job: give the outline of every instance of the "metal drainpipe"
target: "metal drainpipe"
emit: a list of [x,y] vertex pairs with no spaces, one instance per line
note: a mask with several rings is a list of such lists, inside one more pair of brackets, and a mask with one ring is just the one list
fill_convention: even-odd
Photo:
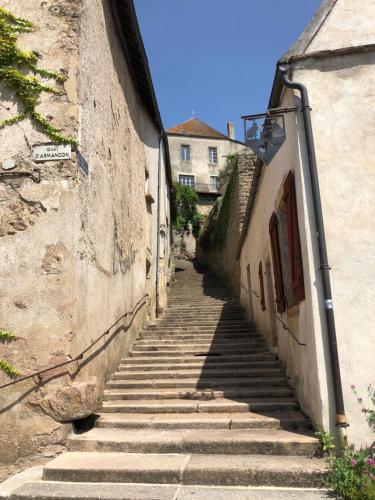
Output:
[[160,215],[161,211],[160,207],[161,193],[161,151],[163,139],[163,135],[161,133],[159,141],[158,171],[158,176],[157,199],[157,236],[156,269],[156,317],[159,317],[160,313],[160,299],[159,295],[160,283],[160,276],[159,278],[160,270]]
[[289,88],[299,90],[301,97],[302,111],[303,117],[311,185],[318,244],[320,263],[319,267],[322,277],[326,321],[329,345],[336,411],[336,426],[344,428],[348,426],[345,412],[339,361],[335,323],[330,278],[330,268],[328,261],[323,217],[319,184],[311,119],[309,100],[307,88],[303,84],[292,81],[288,78],[289,68],[288,64],[278,65],[282,75],[284,85]]

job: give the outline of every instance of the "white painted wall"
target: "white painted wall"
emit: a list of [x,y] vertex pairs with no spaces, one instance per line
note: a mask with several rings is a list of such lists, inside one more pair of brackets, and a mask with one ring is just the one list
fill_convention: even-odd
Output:
[[[375,53],[300,62],[293,73],[293,80],[304,83],[309,91],[324,218],[331,275],[340,362],[345,403],[349,424],[349,440],[359,446],[370,443],[373,438],[361,409],[350,387],[354,383],[361,395],[366,396],[368,384],[375,384],[375,337],[373,333],[375,292],[373,284],[375,280],[374,250],[375,246],[375,171],[373,165],[375,154],[375,108]],[[298,346],[278,323],[277,330],[279,353],[295,388],[302,407],[313,420],[332,430],[334,413],[330,366],[317,248],[308,169],[301,116],[291,113],[286,116],[287,140],[271,163],[264,167],[248,233],[241,256],[242,304],[248,308],[246,266],[250,263],[253,290],[259,295],[258,264],[262,259],[264,270],[266,261],[271,255],[268,230],[269,217],[280,199],[284,177],[290,169],[295,172],[299,221],[305,281],[306,300],[295,306],[281,316],[306,347]],[[257,298],[253,296],[255,319],[270,341],[269,303],[267,298],[266,311],[262,312]],[[287,106],[299,101],[288,89],[284,93],[280,106]]]

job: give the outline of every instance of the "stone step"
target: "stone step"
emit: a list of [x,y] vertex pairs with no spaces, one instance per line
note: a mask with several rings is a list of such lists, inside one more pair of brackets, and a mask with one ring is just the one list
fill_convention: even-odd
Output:
[[233,500],[301,500],[326,500],[334,498],[328,490],[317,488],[292,488],[247,486],[218,486],[167,484],[117,483],[93,483],[74,482],[39,481],[27,484],[21,488],[12,496],[12,500],[70,500],[194,500],[216,500],[220,499]]
[[279,456],[254,455],[250,456],[212,455],[165,454],[74,452],[67,452],[54,459],[44,467],[43,478],[49,481],[71,482],[120,483],[128,482],[135,483],[222,485],[251,485],[297,487],[321,487],[327,477],[328,467],[325,461],[308,457],[283,456],[281,460]]
[[259,429],[255,430],[197,429],[174,429],[170,430],[136,429],[129,430],[123,429],[95,428],[85,433],[79,434],[70,434],[68,442],[69,451],[140,453],[185,453],[208,454],[227,454],[238,455],[242,454],[312,456],[316,453],[319,447],[319,441],[312,435],[304,433],[298,433],[285,430],[265,430]]
[[134,389],[115,389],[113,388],[105,390],[103,394],[103,401],[134,400],[155,400],[180,399],[187,400],[191,399],[196,400],[210,400],[223,398],[238,399],[256,398],[289,397],[293,397],[293,391],[290,387],[266,386],[260,387],[243,388],[232,385],[228,387],[220,389],[197,389],[193,387],[187,388],[156,388]]
[[[165,339],[163,338],[159,340],[145,339],[136,340],[134,345],[136,348],[143,347],[168,347],[168,350],[174,347],[178,349],[189,347],[200,347],[195,342],[194,338],[184,341],[179,341],[176,339]],[[238,347],[256,345],[264,345],[266,343],[264,338],[250,338],[217,339],[213,336],[211,340],[207,340],[202,344],[208,346],[216,345],[225,348],[234,346]]]
[[177,399],[173,400],[138,400],[127,401],[123,400],[113,401],[104,401],[102,407],[101,412],[118,413],[150,413],[154,414],[161,413],[228,413],[257,412],[264,411],[268,412],[277,411],[292,411],[299,410],[299,406],[294,398],[287,398],[256,398],[235,401],[223,398],[206,401]]
[[237,429],[302,429],[311,430],[311,421],[300,412],[294,412],[276,412],[272,415],[261,415],[253,413],[218,413],[164,414],[160,415],[148,414],[138,414],[102,413],[95,423],[95,427],[102,428],[131,428],[174,429],[226,429],[230,430]]
[[269,356],[262,356],[263,359],[259,359],[259,354],[256,359],[246,359],[242,361],[235,360],[218,361],[219,357],[198,357],[173,359],[173,363],[167,358],[155,360],[154,358],[148,360],[144,358],[137,359],[133,358],[125,358],[119,366],[117,371],[135,371],[158,370],[183,370],[200,369],[205,371],[211,369],[221,369],[238,368],[253,369],[280,368],[280,362],[276,359]]
[[241,352],[239,353],[261,349],[266,350],[266,344],[264,340],[260,339],[258,340],[234,341],[225,343],[221,342],[207,342],[203,344],[196,344],[192,342],[174,342],[169,341],[149,342],[137,341],[134,345],[132,352],[167,352],[189,353],[190,352],[195,353],[196,351],[201,352]]
[[[180,364],[177,368],[167,369],[163,365],[153,370],[146,370],[142,367],[130,366],[138,371],[132,371],[129,369],[122,371],[118,371],[113,374],[113,380],[142,380],[173,379],[177,380],[190,379],[194,378],[202,383],[207,379],[235,378],[236,377],[240,378],[247,377],[257,378],[270,377],[283,377],[283,372],[279,367],[275,368],[254,369],[244,368],[230,368],[224,369],[221,367],[210,369],[191,369],[182,368]],[[153,365],[148,366],[148,368],[152,367]]]
[[187,333],[177,334],[149,333],[143,333],[136,340],[151,343],[155,341],[162,341],[175,343],[188,342],[192,343],[192,340],[195,344],[200,343],[212,343],[213,341],[216,343],[226,343],[234,341],[257,341],[261,340],[264,341],[264,337],[259,334],[251,334],[243,333],[235,334],[231,333],[227,334],[203,334],[199,333],[191,334]]
[[136,358],[140,359],[153,357],[155,359],[160,358],[169,358],[172,360],[176,358],[184,357],[207,356],[212,357],[219,356],[223,357],[253,355],[259,354],[264,355],[271,355],[265,346],[254,347],[222,349],[217,346],[213,346],[203,349],[198,346],[197,347],[175,350],[169,350],[161,348],[159,349],[152,349],[146,348],[145,350],[137,349],[132,350],[128,355],[131,358]]
[[246,340],[244,339],[254,340],[265,339],[260,333],[221,333],[217,334],[213,333],[201,333],[197,332],[193,333],[176,333],[174,334],[158,332],[153,332],[149,333],[145,332],[140,334],[137,340],[146,340],[144,341],[161,340],[174,341],[178,342],[183,341],[190,341],[194,340],[194,343],[202,343],[215,341],[220,342],[227,342],[230,340]]
[[250,352],[242,354],[238,353],[228,354],[210,352],[205,354],[200,355],[200,353],[186,353],[183,356],[174,352],[170,352],[165,355],[165,352],[147,353],[132,351],[129,357],[124,358],[123,361],[127,364],[151,364],[168,363],[172,364],[181,363],[190,363],[196,361],[197,359],[208,364],[213,361],[220,361],[220,364],[225,362],[232,361],[240,362],[241,361],[247,362],[258,361],[269,361],[276,360],[276,356],[268,352],[260,353],[252,353]]
[[194,378],[186,378],[178,379],[177,377],[173,379],[168,378],[166,379],[155,377],[155,374],[148,373],[148,380],[112,380],[107,383],[106,387],[109,389],[131,389],[136,388],[140,389],[153,388],[190,388],[194,390],[201,389],[212,388],[218,390],[228,387],[255,387],[259,388],[264,387],[282,387],[287,386],[287,381],[285,377],[274,377],[262,378],[258,377],[250,378],[241,378],[237,377],[212,379],[208,378],[201,379],[199,376]]
[[165,330],[175,330],[173,331],[186,330],[195,331],[208,330],[216,332],[225,331],[237,331],[256,332],[260,332],[255,328],[249,326],[245,324],[240,324],[234,325],[229,323],[228,325],[205,324],[201,322],[197,322],[195,325],[193,322],[186,322],[180,325],[167,324],[163,325],[159,324],[151,325],[148,326],[146,331]]

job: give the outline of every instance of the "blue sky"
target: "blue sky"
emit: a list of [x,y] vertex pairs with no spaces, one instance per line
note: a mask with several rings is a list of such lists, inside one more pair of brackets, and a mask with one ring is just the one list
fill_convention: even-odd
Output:
[[237,139],[243,140],[242,115],[262,112],[266,110],[277,60],[294,42],[305,27],[318,7],[321,0],[134,0],[160,109],[165,129],[191,117],[192,111],[201,119],[222,132],[226,132],[226,123],[230,120],[235,123]]

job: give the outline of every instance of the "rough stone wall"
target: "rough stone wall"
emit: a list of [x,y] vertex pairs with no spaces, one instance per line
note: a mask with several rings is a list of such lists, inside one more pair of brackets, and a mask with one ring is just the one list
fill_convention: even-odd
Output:
[[238,154],[238,159],[234,168],[231,179],[228,185],[225,197],[229,198],[225,205],[225,214],[223,208],[223,201],[218,216],[218,222],[222,217],[226,217],[224,241],[222,245],[215,244],[215,236],[220,229],[217,221],[212,226],[208,228],[209,235],[205,240],[205,244],[201,243],[197,245],[197,257],[200,263],[209,267],[217,274],[232,291],[235,295],[240,296],[240,267],[239,262],[236,257],[236,252],[243,224],[254,171],[257,158],[253,152],[248,149]]
[[[81,152],[89,164],[88,176],[78,165],[74,151],[72,161],[33,163],[31,152],[33,145],[50,142],[29,120],[0,131],[0,173],[3,160],[14,160],[16,165],[12,172],[41,170],[41,183],[36,183],[30,178],[15,176],[0,179],[0,243],[2,258],[0,264],[0,327],[21,336],[17,342],[0,346],[0,355],[26,374],[73,358],[128,311],[132,310],[148,290],[153,296],[149,299],[151,311],[155,308],[156,228],[156,202],[149,210],[145,201],[145,169],[149,172],[152,198],[157,201],[157,187],[160,135],[138,96],[112,23],[108,0],[26,0],[0,1],[0,5],[34,22],[35,30],[20,36],[19,47],[42,54],[41,67],[66,71],[69,77],[64,86],[65,92],[63,96],[43,95],[38,110],[50,118],[63,134],[78,137]],[[122,320],[92,349],[81,363],[74,363],[43,376],[43,382],[32,379],[0,391],[0,461],[5,475],[12,464],[22,464],[31,455],[42,456],[59,450],[69,426],[58,423],[43,412],[42,401],[64,383],[97,377],[100,389],[114,370],[123,352],[130,347],[137,332],[145,321],[146,309],[142,306],[132,322],[130,316]],[[161,281],[164,304],[170,264],[168,231],[163,240]],[[17,105],[11,93],[1,88],[0,119],[7,118],[16,111]],[[162,226],[169,228],[169,201],[162,154]],[[146,286],[146,251],[151,259],[151,288]],[[0,385],[8,380],[0,373]]]

